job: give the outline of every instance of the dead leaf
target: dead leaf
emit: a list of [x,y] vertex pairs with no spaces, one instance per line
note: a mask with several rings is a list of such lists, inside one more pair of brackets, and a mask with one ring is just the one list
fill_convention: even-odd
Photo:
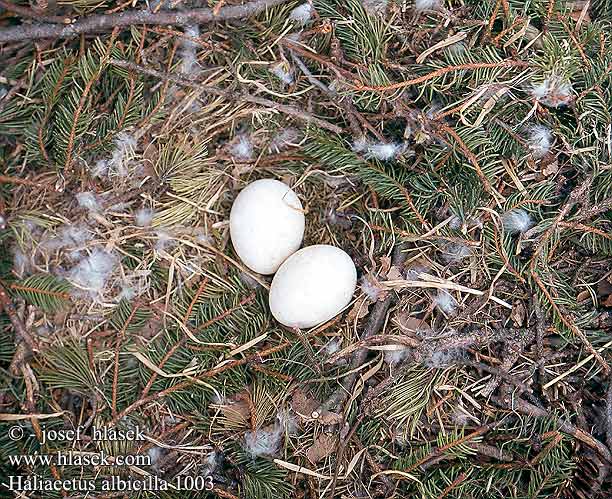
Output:
[[516,301],[513,305],[510,316],[515,325],[515,326],[519,327],[523,325],[525,321],[526,315],[526,310],[524,304],[520,301]]
[[585,301],[589,299],[591,295],[589,291],[585,290],[584,290],[579,293],[578,294],[576,298],[577,302],[580,303]]
[[612,307],[612,295],[609,295],[605,301],[603,303],[604,306],[607,307]]
[[226,419],[227,421],[227,426],[242,426],[250,421],[250,410],[248,400],[249,395],[248,392],[243,392],[234,396],[233,398],[216,405]]
[[391,267],[391,258],[388,256],[382,256],[380,259],[381,269],[381,273],[386,275]]
[[597,288],[597,292],[600,297],[606,296],[612,294],[612,283],[608,280],[602,280],[598,283]]
[[326,425],[331,425],[338,424],[343,420],[342,415],[334,412],[327,411],[323,411],[317,418],[320,423]]
[[364,296],[357,300],[347,315],[347,319],[349,322],[353,322],[357,320],[367,316],[369,312],[369,308],[370,304],[368,303],[368,299]]
[[402,311],[397,314],[395,318],[395,322],[403,331],[410,332],[425,332],[431,330],[429,324],[421,319],[411,316],[408,312]]
[[387,297],[388,293],[390,292],[371,272],[366,275],[362,277],[361,284],[361,289],[371,301],[384,301]]
[[334,453],[338,444],[338,437],[334,435],[321,434],[315,441],[311,447],[306,452],[306,456],[313,465]]
[[547,177],[557,173],[559,169],[559,165],[557,160],[556,159],[545,165],[542,169],[542,176]]
[[403,276],[398,266],[392,266],[387,273],[387,279],[390,280],[399,280],[403,279]]
[[301,389],[299,388],[293,392],[291,403],[293,411],[303,418],[311,418],[314,411],[319,407],[320,403],[319,401],[313,398]]

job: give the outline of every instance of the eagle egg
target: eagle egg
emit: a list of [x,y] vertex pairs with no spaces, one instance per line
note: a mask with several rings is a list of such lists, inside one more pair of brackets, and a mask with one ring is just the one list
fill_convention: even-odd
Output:
[[315,245],[301,249],[289,257],[280,267],[274,277],[270,288],[269,299],[270,310],[277,321],[289,327],[308,328],[322,323],[334,317],[349,303],[356,288],[357,275],[355,266],[349,255],[337,247],[326,245]]
[[247,267],[260,274],[273,274],[286,259],[300,247],[304,233],[305,219],[301,203],[295,192],[282,182],[272,179],[262,179],[251,183],[240,192],[233,203],[230,214],[230,236],[236,253]]

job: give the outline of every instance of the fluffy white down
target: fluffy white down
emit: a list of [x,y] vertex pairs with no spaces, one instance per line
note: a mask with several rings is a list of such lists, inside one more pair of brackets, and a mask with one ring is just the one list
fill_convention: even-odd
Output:
[[306,2],[306,3],[300,5],[294,8],[289,15],[289,19],[297,22],[301,24],[305,24],[311,19],[313,12],[313,8],[310,3]]
[[46,233],[41,240],[40,245],[43,249],[51,251],[67,248],[72,249],[78,248],[82,246],[87,242],[94,238],[90,228],[84,224],[69,225],[67,224],[60,227],[57,231],[55,236]]
[[450,242],[443,246],[442,253],[442,257],[446,262],[451,263],[456,263],[460,262],[464,259],[472,255],[472,250],[467,245],[460,243]]
[[502,221],[504,229],[510,233],[523,233],[530,229],[534,224],[529,214],[524,209],[515,209],[507,212],[502,215]]
[[376,15],[382,15],[386,12],[388,5],[388,0],[362,0],[363,6],[368,13]]
[[95,212],[99,212],[101,210],[101,206],[95,193],[91,191],[84,192],[76,193],[76,198],[79,205],[89,211]]
[[247,432],[244,437],[244,448],[251,456],[273,456],[277,454],[280,448],[283,432],[281,425],[275,425],[273,426]]
[[439,10],[442,6],[442,0],[415,0],[415,8],[417,12],[430,11],[435,10]]
[[284,83],[288,85],[293,83],[294,80],[291,68],[288,63],[284,62],[280,62],[270,68],[270,71],[276,76]]
[[230,152],[234,158],[244,160],[252,158],[254,150],[253,145],[248,136],[244,135],[240,135],[237,139],[235,143],[231,147]]
[[341,347],[341,340],[337,339],[334,339],[329,342],[324,348],[326,353],[331,356],[339,351]]
[[425,359],[425,363],[428,367],[437,368],[444,368],[449,366],[453,364],[463,356],[464,351],[458,348],[451,348],[449,349],[441,350],[433,352]]
[[384,361],[391,366],[396,365],[404,361],[408,357],[410,353],[410,348],[399,345],[396,345],[397,349],[385,351],[384,356]]
[[118,258],[115,254],[96,248],[86,257],[81,260],[68,274],[68,279],[78,288],[85,291],[94,299],[98,298],[102,295],[108,280],[118,262]]
[[355,141],[352,149],[356,152],[363,153],[366,158],[369,159],[375,158],[381,161],[388,161],[395,158],[406,151],[406,144],[402,143],[398,143],[376,142],[370,141],[365,138],[362,138]]
[[532,94],[536,100],[549,107],[553,107],[555,108],[567,105],[571,100],[573,96],[573,88],[571,83],[560,76],[554,74],[546,78],[541,84],[534,84],[532,87]]
[[553,136],[550,129],[543,125],[534,125],[529,129],[528,144],[531,153],[534,159],[541,159],[549,153],[553,143]]
[[200,37],[200,30],[198,25],[190,25],[185,28],[185,34],[187,38],[182,39],[180,55],[181,55],[181,72],[189,77],[195,76],[199,72],[200,68],[197,59],[197,50],[198,44],[193,39]]
[[109,160],[100,160],[91,168],[91,172],[94,177],[112,177],[114,176],[124,178],[130,174],[129,163],[131,158],[133,157],[134,151],[137,145],[137,141],[135,137],[125,132],[119,132],[115,137],[115,147],[113,151],[112,156]]
[[360,288],[363,293],[373,302],[378,301],[387,291],[380,283],[372,274],[367,274],[362,277],[360,281]]
[[299,130],[290,127],[275,135],[272,139],[269,145],[269,151],[273,153],[278,153],[283,150],[291,146],[296,144],[300,138],[300,134]]
[[18,277],[22,278],[31,267],[32,265],[32,261],[30,256],[28,256],[23,252],[16,246],[13,249],[13,270]]
[[135,224],[140,227],[149,227],[151,224],[154,217],[155,213],[152,209],[148,208],[141,208],[135,212]]
[[163,455],[164,451],[162,448],[156,446],[152,446],[147,452],[147,454],[150,460],[152,468],[153,467],[157,467]]
[[445,290],[439,289],[433,301],[436,307],[437,307],[447,315],[452,315],[455,313],[457,306],[457,302],[453,296]]

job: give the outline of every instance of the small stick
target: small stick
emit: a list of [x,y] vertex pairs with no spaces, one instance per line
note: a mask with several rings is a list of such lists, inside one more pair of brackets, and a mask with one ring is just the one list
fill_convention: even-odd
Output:
[[521,61],[506,60],[496,63],[471,63],[445,67],[434,71],[423,76],[402,82],[385,86],[372,86],[358,85],[353,88],[356,92],[370,91],[387,91],[394,90],[422,83],[429,80],[455,71],[470,70],[486,68],[496,68],[529,67],[528,63]]
[[450,492],[468,478],[468,476],[466,472],[462,472],[452,483],[448,485],[436,499],[442,499],[445,497],[447,497]]
[[606,442],[609,449],[612,449],[612,376],[608,377],[609,383],[606,399]]
[[44,189],[48,189],[54,187],[50,184],[47,184],[33,181],[28,179],[24,179],[16,177],[12,177],[3,175],[0,175],[0,184],[13,184],[30,186]]
[[[571,423],[562,418],[557,418],[559,431],[560,430],[573,436],[577,439],[599,452],[603,458],[612,464],[612,455],[609,449],[601,442],[588,433],[578,428]],[[546,418],[555,417],[545,409],[538,407],[520,398],[515,398],[511,401],[497,398],[495,401],[510,408],[510,409],[522,414],[538,418],[542,417]]]

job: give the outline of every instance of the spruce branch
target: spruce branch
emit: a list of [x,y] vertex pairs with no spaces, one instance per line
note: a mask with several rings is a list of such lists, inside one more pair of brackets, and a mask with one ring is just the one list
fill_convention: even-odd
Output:
[[[262,359],[288,349],[296,342],[291,338],[277,345],[269,347],[240,359],[228,362],[220,366],[213,368],[161,391],[140,398],[114,417],[112,421],[114,423],[132,412],[136,409],[153,401],[161,399],[171,394],[189,387],[201,380],[213,378],[222,373],[247,364],[251,362],[258,362]],[[304,334],[304,338],[311,338],[321,333],[336,323],[340,318],[336,317],[317,328]]]
[[470,433],[455,440],[451,440],[449,443],[439,446],[422,458],[403,471],[406,473],[410,473],[420,466],[424,465],[429,461],[439,458],[444,455],[445,452],[453,448],[457,447],[478,437],[500,426],[501,422],[498,422],[482,425]]
[[549,289],[538,274],[537,267],[540,262],[540,256],[544,251],[546,244],[551,238],[556,230],[563,220],[577,204],[585,204],[590,189],[593,184],[596,174],[592,172],[583,182],[578,184],[572,191],[564,204],[559,211],[553,222],[547,230],[541,234],[538,240],[529,266],[530,274],[534,281],[564,325],[578,337],[588,351],[597,361],[602,367],[606,374],[610,374],[610,367],[606,361],[594,348],[584,332],[577,326],[573,320],[564,313],[554,299],[554,291]]
[[608,448],[601,442],[590,434],[583,430],[578,428],[574,425],[563,418],[555,416],[545,409],[530,403],[518,397],[512,399],[508,398],[503,399],[495,397],[492,399],[501,405],[506,407],[521,414],[537,418],[554,418],[558,421],[558,426],[560,430],[569,434],[600,453],[600,455],[610,463],[612,463],[612,454]]
[[153,12],[149,10],[132,10],[110,14],[99,14],[83,17],[68,25],[53,25],[49,24],[9,27],[0,30],[0,43],[30,40],[70,38],[83,34],[97,33],[114,30],[126,29],[132,26],[141,25],[174,25],[201,24],[245,18],[263,11],[268,8],[285,3],[289,0],[259,0],[241,5],[223,7],[217,11],[213,8],[207,8],[176,11],[163,11]]

